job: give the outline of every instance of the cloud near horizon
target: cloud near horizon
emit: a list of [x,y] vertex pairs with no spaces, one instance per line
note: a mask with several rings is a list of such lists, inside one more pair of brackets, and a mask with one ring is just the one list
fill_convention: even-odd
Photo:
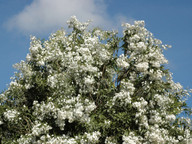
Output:
[[62,27],[66,28],[66,22],[71,16],[76,15],[79,20],[85,22],[83,21],[91,20],[93,21],[92,25],[97,26],[104,28],[110,27],[111,28],[117,28],[119,24],[121,23],[117,24],[119,22],[113,22],[115,21],[119,21],[126,19],[124,16],[120,15],[116,15],[115,17],[111,18],[110,17],[107,13],[107,7],[103,0],[33,0],[33,2],[29,5],[25,7],[22,11],[11,18],[6,22],[6,27],[10,30],[16,29],[17,30],[22,32],[26,34],[31,34],[36,33],[40,34],[54,31],[55,30]]

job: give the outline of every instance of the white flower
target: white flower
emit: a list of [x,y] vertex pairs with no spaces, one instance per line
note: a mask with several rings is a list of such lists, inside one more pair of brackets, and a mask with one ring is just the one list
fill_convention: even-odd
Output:
[[8,111],[4,112],[4,116],[7,120],[12,121],[14,121],[16,116],[18,116],[20,113],[16,110],[6,110]]
[[4,124],[2,123],[4,122],[0,121],[0,125]]
[[123,135],[123,144],[141,144],[140,140],[141,138],[142,137],[136,136],[135,135],[133,132],[130,132],[128,136]]
[[101,135],[102,134],[98,131],[96,131],[92,133],[85,133],[86,136],[89,141],[89,142],[94,143],[96,143],[99,139]]
[[110,125],[111,121],[110,120],[106,120],[103,122],[107,125]]
[[41,134],[45,134],[47,132],[51,129],[53,128],[46,123],[41,123],[37,121],[35,121],[35,123],[32,128],[32,135],[36,136],[40,136]]
[[153,66],[158,68],[159,66],[160,68],[160,62],[159,61],[156,61],[152,62],[152,64]]
[[175,121],[176,117],[176,116],[172,114],[170,115],[166,115],[166,120],[171,121],[171,122]]
[[140,50],[146,50],[146,46],[144,42],[140,42],[138,43],[137,44],[137,48]]
[[132,42],[133,41],[138,42],[140,40],[140,36],[137,34],[134,35],[130,38]]
[[27,54],[26,59],[28,61],[32,60],[31,59],[31,55],[29,54]]
[[105,144],[117,144],[116,140],[112,137],[106,137],[105,142]]
[[124,68],[128,68],[129,67],[129,63],[125,61],[128,59],[123,55],[125,54],[121,54],[117,60],[117,66]]
[[85,79],[85,83],[86,85],[90,85],[94,83],[94,78],[90,76],[87,76]]
[[131,103],[131,99],[129,91],[122,91],[120,92],[115,94],[115,95],[112,100],[113,104],[114,105],[117,100],[120,100],[120,102],[123,106],[125,104],[126,105]]
[[51,87],[55,87],[57,82],[59,81],[55,78],[58,76],[53,76],[49,75],[48,78],[48,83],[49,83]]
[[142,63],[138,63],[136,66],[137,70],[142,72],[146,72],[149,67],[149,66],[148,62],[140,62]]

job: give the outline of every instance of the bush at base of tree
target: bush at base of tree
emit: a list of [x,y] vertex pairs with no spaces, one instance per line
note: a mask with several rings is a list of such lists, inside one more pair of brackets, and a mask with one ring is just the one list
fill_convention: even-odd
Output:
[[91,30],[86,29],[89,23],[81,23],[73,16],[68,22],[69,28],[72,28],[72,33],[67,33],[62,29],[51,35],[48,41],[41,41],[35,37],[31,37],[30,51],[25,60],[15,65],[17,72],[10,83],[9,88],[0,95],[0,131],[1,143],[38,144],[51,144],[55,143],[62,144],[136,144],[149,144],[186,143],[190,141],[191,123],[190,118],[177,116],[183,112],[190,112],[186,104],[185,99],[189,94],[190,91],[183,89],[179,83],[173,82],[171,74],[163,65],[168,62],[162,53],[169,46],[163,45],[161,41],[155,38],[144,26],[144,21],[137,21],[132,25],[128,24],[124,24],[123,37],[118,36],[116,31],[104,31],[98,28]]

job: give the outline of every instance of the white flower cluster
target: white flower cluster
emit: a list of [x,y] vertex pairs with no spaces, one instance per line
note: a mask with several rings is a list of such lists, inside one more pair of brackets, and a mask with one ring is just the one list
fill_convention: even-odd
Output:
[[137,109],[138,112],[137,112],[135,116],[138,117],[142,116],[146,111],[147,110],[146,107],[148,103],[145,99],[141,97],[139,100],[139,101],[134,102],[133,101],[132,106]]
[[114,105],[116,101],[120,100],[121,105],[126,105],[131,103],[131,96],[134,92],[135,89],[133,84],[129,81],[128,82],[122,81],[121,82],[121,86],[122,88],[120,92],[115,94],[115,95],[112,100],[113,105]]
[[67,136],[66,135],[58,136],[57,137],[53,135],[46,134],[39,137],[41,138],[38,140],[37,141],[36,137],[31,136],[33,135],[21,136],[17,141],[17,143],[22,144],[32,144],[30,143],[39,144],[78,144],[78,141],[76,141],[80,138],[78,137],[74,138],[70,138]]
[[148,70],[149,66],[150,65],[146,62],[140,62],[142,63],[137,63],[139,64],[135,65],[138,71],[144,72]]
[[121,54],[117,59],[117,66],[121,67],[122,68],[128,68],[129,67],[129,63],[127,62],[127,58],[123,55],[125,54]]
[[141,144],[141,142],[139,142],[143,139],[141,137],[135,136],[136,135],[132,132],[130,132],[128,136],[123,135],[123,144]]
[[168,115],[167,114],[166,119],[167,121],[174,122],[176,120],[176,116],[172,114]]
[[90,21],[86,22],[87,23],[82,23],[77,20],[76,16],[71,16],[70,20],[68,21],[67,21],[69,28],[75,28],[79,30],[84,31],[87,27],[89,25]]
[[96,131],[92,133],[85,133],[85,136],[87,139],[83,141],[80,142],[83,143],[97,143],[101,135],[101,133],[97,131]]
[[169,104],[174,102],[166,95],[162,95],[156,94],[155,93],[154,98],[157,103],[161,108],[162,109],[164,109],[168,107],[168,103]]
[[[39,120],[44,121],[42,120],[46,117],[52,117],[56,119],[55,122],[60,128],[62,130],[64,130],[65,122],[65,120],[67,120],[71,123],[76,120],[87,123],[89,123],[90,120],[89,115],[96,107],[96,105],[92,102],[90,102],[87,98],[82,104],[83,100],[81,103],[80,95],[77,97],[72,97],[69,99],[61,99],[63,98],[59,99],[57,104],[52,103],[54,102],[48,102],[46,105],[43,101],[40,105],[37,101],[34,101],[33,106],[34,110],[33,115],[38,117]],[[55,105],[61,105],[61,107],[56,107]]]
[[12,121],[12,123],[15,119],[20,113],[16,110],[6,110],[6,112],[4,112],[4,116],[8,121]]
[[[0,101],[3,102],[5,102],[7,99],[6,95],[3,93],[1,94],[0,95]],[[1,106],[1,103],[0,104]]]
[[4,124],[2,123],[4,122],[0,121],[0,125]]
[[162,50],[159,48],[165,48],[169,46],[165,45],[161,45],[162,42],[160,40],[153,38],[153,35],[143,26],[145,26],[144,21],[136,21],[134,25],[127,24],[127,23],[123,25],[125,28],[124,32],[124,36],[126,39],[126,43],[128,43],[127,50],[128,48],[127,54],[131,55],[130,56],[129,59],[135,62],[135,66],[137,69],[137,70],[146,74],[148,73],[149,74],[155,77],[156,77],[154,73],[156,73],[156,71],[148,71],[151,65],[154,68],[159,68],[161,64],[167,63],[169,61],[167,61],[162,53]]
[[105,144],[117,144],[116,140],[112,137],[106,137],[105,142]]
[[[43,133],[42,131],[38,133],[41,133],[39,140],[38,141],[36,136],[32,134],[24,135],[26,136],[21,136],[17,141],[17,143],[22,144],[28,144],[32,143],[39,144],[80,144],[78,143],[85,144],[97,144],[99,139],[101,135],[101,133],[97,131],[90,133],[85,133],[82,135],[76,136],[73,138],[71,138],[68,136],[67,135],[57,136],[46,134],[45,135],[46,131],[50,129],[50,127],[45,124],[40,126],[44,129],[46,130]],[[39,124],[37,127],[35,126],[35,131],[39,130],[40,129],[36,128],[39,127]]]
[[29,65],[24,61],[22,60],[21,62],[14,65],[13,64],[14,68],[15,68],[19,70],[22,74],[21,77],[29,78],[30,77],[35,74],[30,65]]
[[45,124],[40,123],[42,122],[35,121],[35,123],[33,127],[32,128],[32,133],[30,133],[34,136],[39,136],[46,133],[51,129],[52,129],[52,127],[45,123]]

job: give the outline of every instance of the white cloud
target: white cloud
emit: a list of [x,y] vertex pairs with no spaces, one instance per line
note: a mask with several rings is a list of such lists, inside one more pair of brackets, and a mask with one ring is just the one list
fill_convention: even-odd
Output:
[[108,14],[107,13],[106,6],[104,2],[104,0],[33,0],[33,2],[29,5],[24,8],[21,12],[10,19],[6,24],[6,25],[10,30],[15,29],[16,29],[23,32],[28,34],[39,33],[39,34],[44,33],[51,32],[61,27],[66,27],[66,22],[72,15],[76,15],[79,20],[82,21],[93,20],[93,24],[96,26],[105,26],[111,27],[113,23],[114,24],[112,19],[110,19]]

